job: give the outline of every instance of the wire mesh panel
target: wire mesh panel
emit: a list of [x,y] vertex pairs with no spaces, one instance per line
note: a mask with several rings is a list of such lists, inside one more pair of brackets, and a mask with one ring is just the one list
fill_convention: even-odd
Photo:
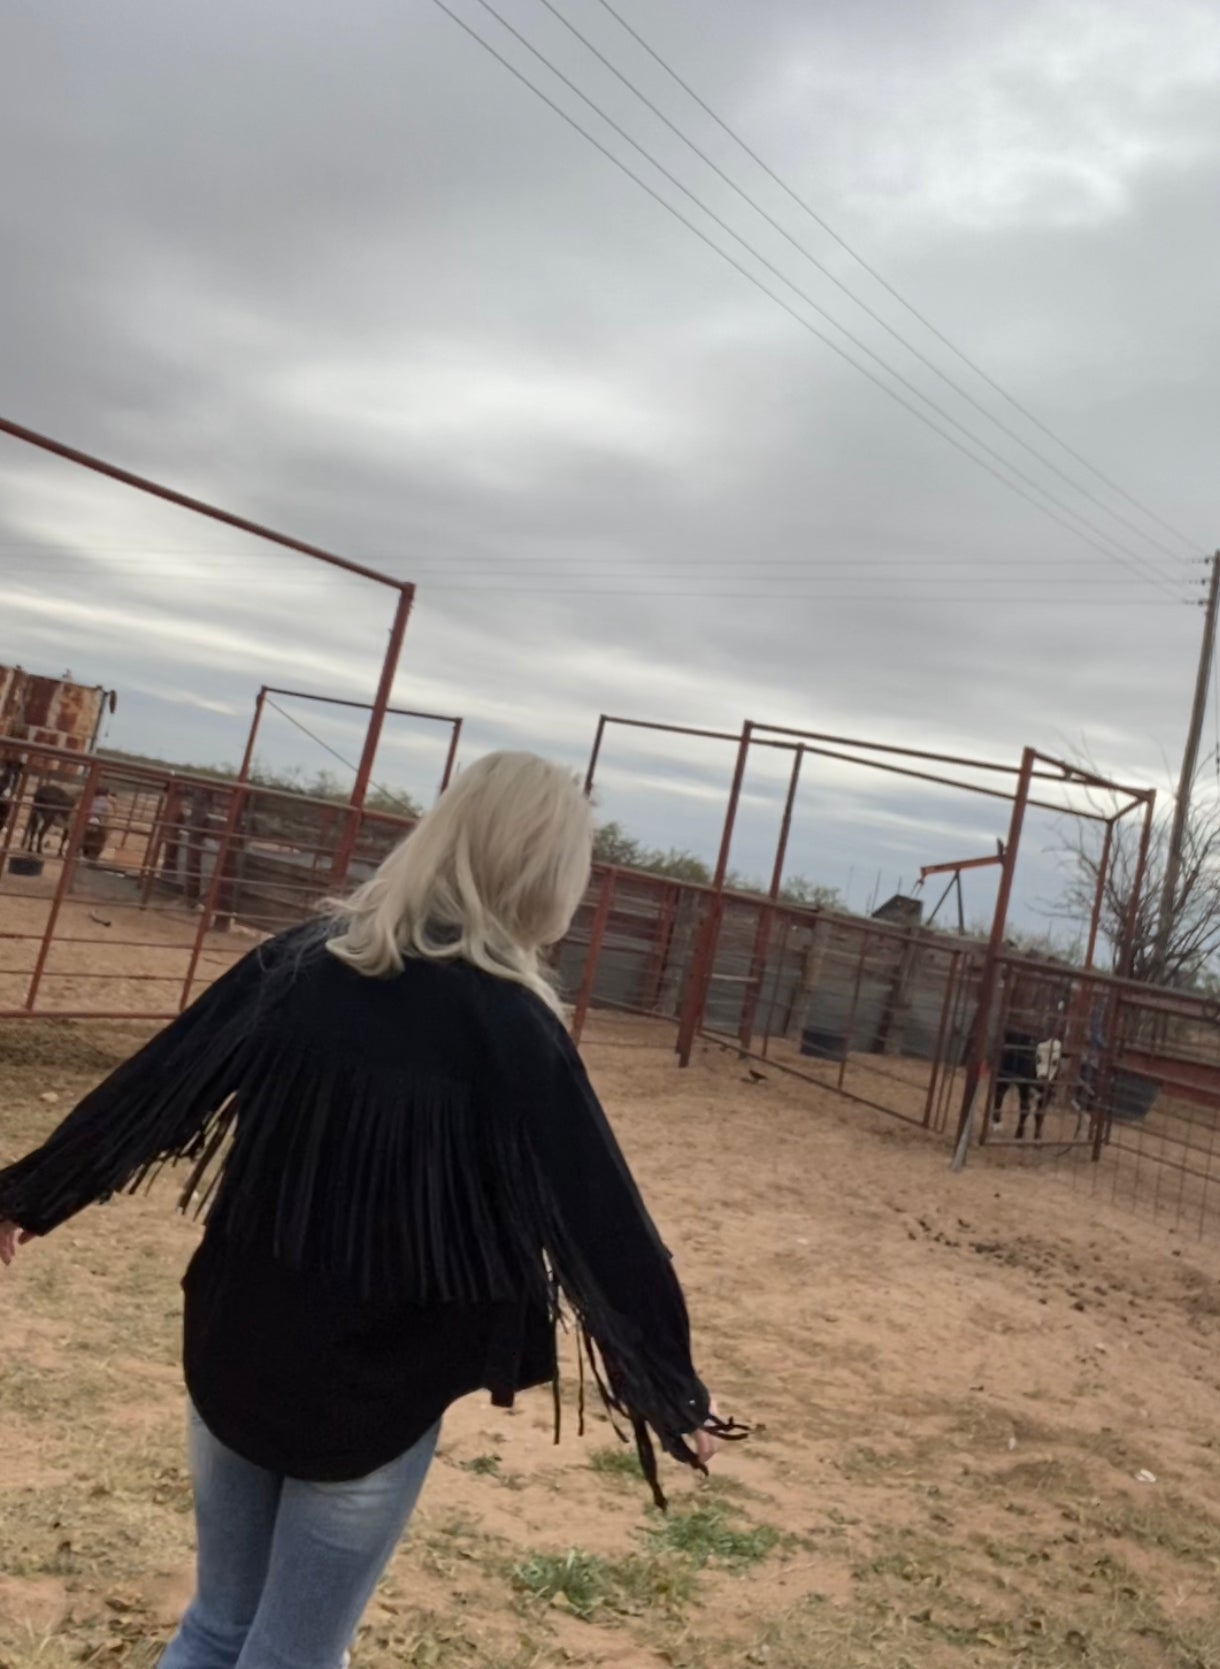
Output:
[[[169,1018],[260,938],[307,918],[326,897],[369,876],[411,825],[405,820],[287,792],[49,750],[27,756],[0,774],[0,1014]],[[967,941],[831,912],[799,909],[637,872],[599,868],[570,933],[554,954],[561,981],[581,1015],[593,1007],[624,1017],[623,1041],[641,1016],[671,1026],[689,1011],[701,1016],[702,1035],[938,1135],[955,1132],[964,1094],[964,1059],[977,1025],[983,951]],[[1092,1193],[1190,1232],[1213,1232],[1220,1220],[1220,1009],[1203,999],[1004,954],[986,1021],[985,1074],[974,1113],[978,1138],[993,1160],[1052,1169]],[[648,1031],[648,1047],[673,1035]]]
[[1097,1162],[1087,1184],[1121,1206],[1148,1213],[1190,1233],[1215,1233],[1220,1224],[1220,1027],[1212,1004],[1196,999],[1167,1000],[1160,994],[1128,986],[1109,993],[1107,1032],[1081,1086],[1081,1098],[1093,1106],[1100,1126]]
[[[1214,1005],[1201,997],[1155,990],[1097,975],[1022,966],[1010,958],[1002,968],[1000,1012],[1004,1035],[995,1054],[986,1112],[985,1148],[994,1158],[1063,1175],[1078,1189],[1187,1233],[1210,1234],[1220,1229],[1220,1018]],[[1057,1009],[1039,1005],[1038,991],[1059,993]],[[1030,1107],[1023,1122],[1018,1094],[1024,1076]],[[1025,1040],[1039,1032],[1035,1047],[1011,1042],[1021,1027]]]

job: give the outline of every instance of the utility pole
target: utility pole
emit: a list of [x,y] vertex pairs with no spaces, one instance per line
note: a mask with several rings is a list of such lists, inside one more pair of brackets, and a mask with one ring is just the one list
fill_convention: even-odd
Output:
[[1218,603],[1220,599],[1220,550],[1213,557],[1191,719],[1183,758],[1158,910],[1152,969],[1155,978],[1162,979],[1171,931],[1192,794],[1196,774],[1205,707],[1215,648]]

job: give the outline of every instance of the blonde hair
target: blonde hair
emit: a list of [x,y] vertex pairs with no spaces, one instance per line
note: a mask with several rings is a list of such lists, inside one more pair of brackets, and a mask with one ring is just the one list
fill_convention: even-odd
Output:
[[484,757],[463,772],[367,882],[346,899],[327,905],[341,930],[328,941],[329,952],[363,975],[382,978],[401,971],[406,957],[463,961],[532,990],[556,1013],[562,1006],[541,952],[564,936],[588,886],[593,833],[590,805],[567,770],[529,753],[499,752]]

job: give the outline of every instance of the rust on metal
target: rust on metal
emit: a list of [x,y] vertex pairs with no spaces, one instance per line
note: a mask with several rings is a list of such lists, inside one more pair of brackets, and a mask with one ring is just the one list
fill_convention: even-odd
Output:
[[616,878],[616,870],[608,867],[603,874],[596,907],[592,921],[581,982],[571,1021],[571,1034],[575,1042],[580,1042],[592,998],[597,971],[614,897]]
[[754,1025],[764,977],[767,949],[773,925],[775,903],[780,895],[802,765],[805,751],[799,744],[795,749],[784,806],[768,894],[769,907],[759,912],[756,936],[751,958],[749,982],[743,1003],[740,1036],[743,1047],[748,1049],[752,1045]]
[[988,1028],[1011,896],[1017,859],[1037,754],[1028,746],[1023,752],[1016,793],[1013,798],[1010,824],[990,936],[979,984],[976,1017],[968,1053],[966,1077],[954,1155],[954,1168],[959,1169],[964,1165],[977,1089],[987,1062]]
[[87,754],[93,749],[105,713],[112,700],[112,693],[98,686],[86,686],[65,677],[57,678],[36,674],[19,667],[0,667],[0,750],[10,756],[30,747],[61,749],[77,754]]

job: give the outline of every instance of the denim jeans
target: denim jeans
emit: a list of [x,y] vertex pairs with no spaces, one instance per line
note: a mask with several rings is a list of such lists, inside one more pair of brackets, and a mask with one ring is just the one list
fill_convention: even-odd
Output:
[[338,1483],[309,1483],[268,1472],[247,1462],[217,1441],[192,1407],[190,1411],[190,1457],[194,1488],[197,1537],[197,1593],[161,1661],[161,1669],[339,1669],[367,1604],[415,1507],[439,1437],[440,1422],[401,1457],[362,1479]]

